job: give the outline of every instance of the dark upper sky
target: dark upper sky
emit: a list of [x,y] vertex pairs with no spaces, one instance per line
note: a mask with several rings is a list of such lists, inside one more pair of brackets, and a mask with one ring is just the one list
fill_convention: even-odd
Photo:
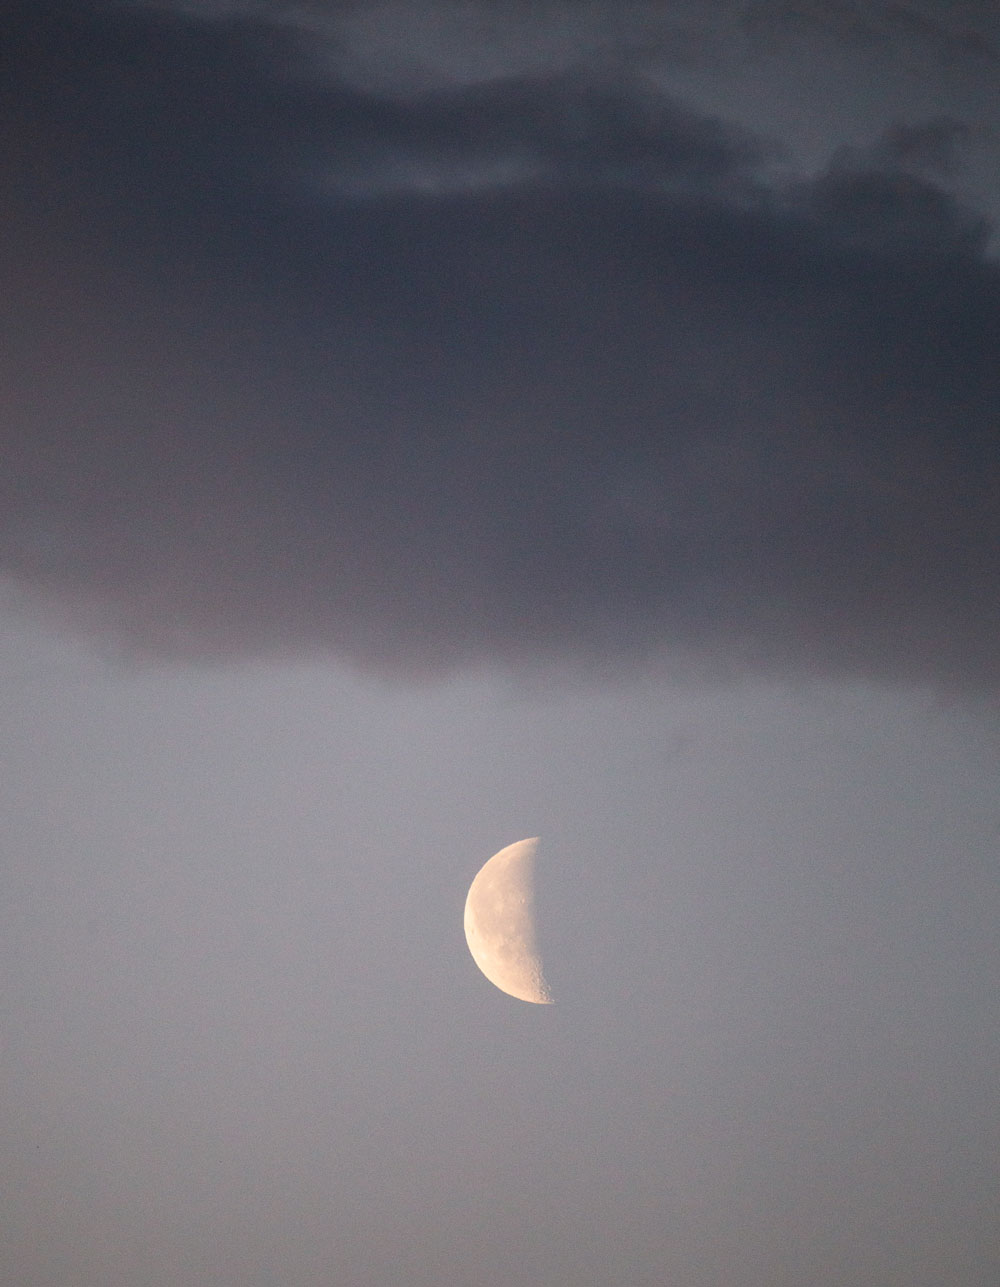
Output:
[[[996,687],[1000,622],[1000,270],[989,248],[997,192],[981,179],[997,140],[995,24],[989,6],[701,5],[324,5],[32,3],[5,7],[3,20],[4,350],[2,568],[85,628],[110,632],[129,648],[170,655],[329,652],[365,667],[420,672],[481,663],[657,664],[675,673],[830,674]],[[782,115],[781,82],[835,76],[841,60],[858,81],[818,129],[807,108]],[[753,71],[780,86],[767,104],[740,90]],[[907,101],[914,67],[927,71],[926,102]]]

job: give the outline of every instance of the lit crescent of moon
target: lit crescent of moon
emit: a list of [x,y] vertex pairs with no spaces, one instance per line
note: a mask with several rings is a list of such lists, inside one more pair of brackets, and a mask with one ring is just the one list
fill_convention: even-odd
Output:
[[465,903],[464,926],[468,947],[475,962],[486,977],[501,990],[518,999],[538,1004],[551,1004],[553,1000],[544,976],[536,941],[534,895],[534,869],[538,838],[529,838],[507,846],[487,861],[473,880]]

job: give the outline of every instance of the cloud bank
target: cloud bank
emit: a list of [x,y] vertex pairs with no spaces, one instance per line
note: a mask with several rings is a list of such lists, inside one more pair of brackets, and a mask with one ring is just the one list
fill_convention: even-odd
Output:
[[244,12],[37,3],[7,11],[2,174],[8,205],[0,285],[4,299],[0,572],[80,627],[102,631],[138,653],[185,658],[326,652],[363,667],[421,675],[463,666],[535,664],[658,665],[681,673],[851,676],[996,689],[1000,678],[1000,272],[985,250],[990,229],[947,186],[961,123],[941,116],[887,133],[873,149],[843,149],[821,176],[775,179],[776,147],[692,110],[620,62],[496,76],[476,84],[362,86],[296,29]]

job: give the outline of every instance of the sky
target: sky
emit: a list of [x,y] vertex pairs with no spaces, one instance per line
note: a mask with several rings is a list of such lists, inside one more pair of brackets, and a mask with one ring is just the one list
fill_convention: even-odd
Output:
[[[522,0],[33,2],[0,13],[0,453],[0,961],[6,993],[0,1057],[0,1279],[17,1287],[988,1287],[1000,1280],[1000,801],[1000,13],[991,2]],[[555,1006],[508,998],[478,973],[461,932],[467,886],[492,852],[539,835],[539,943]]]

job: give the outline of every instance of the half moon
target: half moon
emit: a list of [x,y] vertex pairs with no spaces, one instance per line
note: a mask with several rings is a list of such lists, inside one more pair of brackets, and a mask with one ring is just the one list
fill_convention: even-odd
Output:
[[465,935],[472,957],[485,976],[501,990],[518,999],[538,1004],[551,1004],[553,1000],[545,979],[536,939],[534,892],[534,872],[538,838],[529,838],[507,846],[487,861],[473,880],[466,899],[464,918]]

